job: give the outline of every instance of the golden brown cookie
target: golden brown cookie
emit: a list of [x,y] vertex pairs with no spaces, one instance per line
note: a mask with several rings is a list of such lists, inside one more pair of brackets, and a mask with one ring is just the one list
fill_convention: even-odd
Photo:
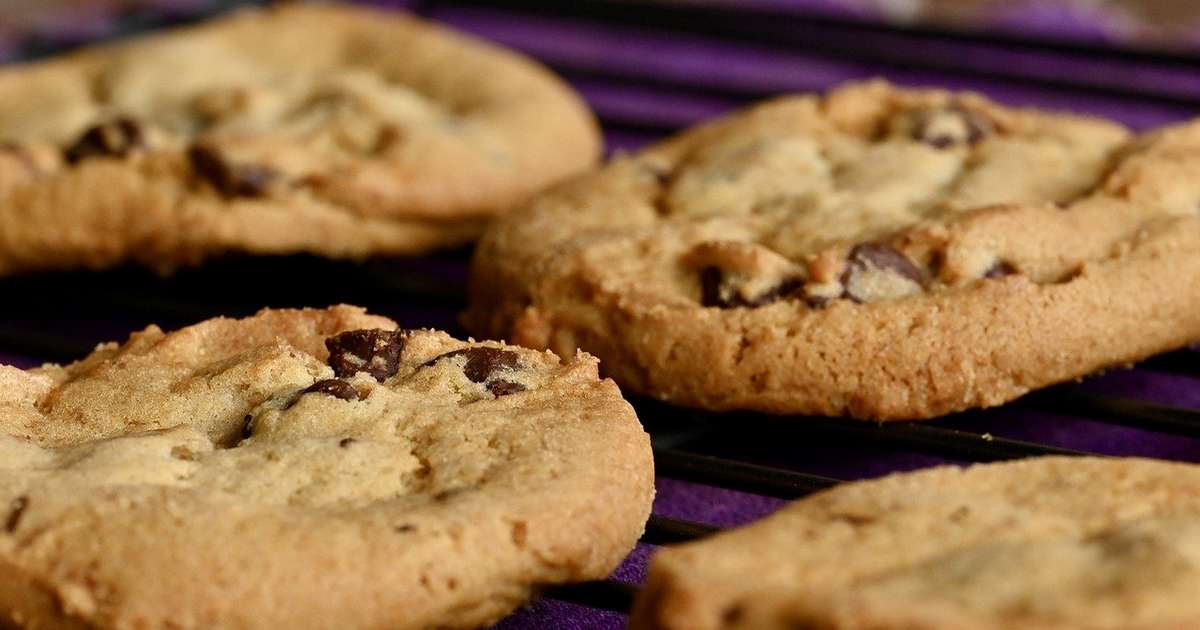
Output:
[[904,89],[874,82],[843,87],[826,96],[785,97],[713,122],[558,187],[493,226],[476,251],[467,324],[477,333],[568,355],[578,347],[594,354],[624,388],[674,403],[716,410],[743,408],[776,413],[843,415],[881,419],[923,418],[1008,401],[1030,390],[1200,340],[1200,179],[1200,122],[1133,137],[1116,124],[1092,118],[1002,107],[974,94]]
[[703,541],[662,550],[652,559],[649,576],[635,608],[631,628],[638,630],[763,630],[809,628],[828,630],[1014,630],[1018,629],[1169,630],[1200,626],[1200,492],[1200,467],[1140,459],[1044,458],[966,468],[944,467],[841,486],[794,503],[760,522]]
[[595,359],[582,355],[564,363],[551,354],[497,344],[464,342],[431,330],[396,330],[393,322],[344,305],[326,310],[268,310],[243,320],[213,319],[169,334],[151,326],[121,345],[105,344],[79,363],[25,371],[0,365],[0,626],[30,628],[471,628],[500,618],[545,585],[604,577],[623,558],[643,530],[654,490],[649,440],[613,382],[597,378]]
[[515,53],[402,14],[352,6],[299,4],[280,8],[241,11],[212,22],[0,70],[0,274],[36,269],[109,266],[130,260],[168,269],[226,251],[272,254],[307,252],[340,259],[383,253],[415,253],[468,242],[478,235],[485,221],[545,185],[589,166],[599,153],[599,138],[594,120],[577,95],[539,65]]

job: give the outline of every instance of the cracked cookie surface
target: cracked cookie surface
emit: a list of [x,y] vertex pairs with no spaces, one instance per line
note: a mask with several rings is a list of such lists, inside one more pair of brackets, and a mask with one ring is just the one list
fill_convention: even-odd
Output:
[[28,628],[452,628],[478,627],[505,615],[541,586],[604,577],[624,557],[642,531],[654,491],[649,439],[612,381],[598,379],[595,360],[584,355],[563,363],[551,354],[497,344],[463,342],[431,330],[396,330],[393,322],[344,305],[326,310],[268,310],[243,320],[214,319],[168,334],[152,326],[121,345],[107,343],[78,363],[25,371],[0,365],[0,625]]
[[1183,124],[1134,137],[1117,124],[1087,117],[1003,107],[974,94],[900,89],[879,81],[845,86],[825,95],[781,98],[703,126],[557,187],[495,225],[480,243],[473,268],[467,324],[477,333],[568,355],[578,347],[598,356],[605,370],[627,389],[678,404],[717,410],[750,409],[775,413],[841,415],[879,419],[915,419],[1005,402],[1033,389],[1200,340],[1200,182],[1187,174],[1200,167],[1200,123]]
[[944,467],[843,485],[801,500],[756,523],[699,542],[666,549],[653,557],[647,582],[635,607],[631,628],[639,630],[712,630],[818,628],[832,630],[962,629],[980,630],[1073,628],[1165,630],[1200,626],[1200,605],[1193,596],[1200,586],[1200,468],[1194,465],[1149,460],[1054,457],[960,468]]
[[382,253],[414,253],[472,241],[487,220],[545,185],[591,165],[600,150],[597,129],[583,101],[548,71],[515,53],[401,14],[359,7],[298,5],[235,14],[209,23],[0,70],[0,274],[47,268],[104,267],[131,260],[168,269],[229,250],[265,254],[308,252],[343,259]]

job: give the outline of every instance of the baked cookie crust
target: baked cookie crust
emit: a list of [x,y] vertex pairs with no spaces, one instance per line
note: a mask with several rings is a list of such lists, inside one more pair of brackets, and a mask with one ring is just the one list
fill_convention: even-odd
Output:
[[400,13],[351,5],[298,5],[236,12],[213,22],[0,69],[0,274],[41,269],[105,267],[132,260],[166,270],[227,251],[273,254],[305,252],[336,258],[360,258],[375,254],[410,254],[469,243],[488,220],[548,184],[592,165],[601,150],[597,125],[580,97],[540,65],[514,52]]
[[976,94],[897,88],[879,81],[844,86],[825,96],[785,97],[715,121],[557,187],[489,229],[476,251],[466,323],[474,332],[568,355],[579,347],[601,358],[604,369],[627,390],[677,404],[715,410],[748,409],[774,413],[840,415],[884,420],[924,418],[1006,402],[1031,390],[1200,340],[1200,180],[1190,175],[1200,164],[1200,123],[1190,123],[1134,137],[1115,123],[1085,117],[1000,106]]
[[943,467],[840,486],[799,501],[754,524],[695,543],[665,549],[653,557],[647,583],[638,600],[630,627],[636,630],[708,630],[821,628],[831,630],[982,630],[1071,628],[1162,630],[1200,626],[1200,605],[1194,596],[1200,586],[1199,467],[1150,460],[1059,457],[957,468]]
[[546,585],[605,577],[641,535],[654,493],[650,441],[613,382],[598,378],[595,359],[582,355],[564,363],[551,354],[493,343],[462,342],[434,330],[395,330],[395,323],[343,305],[325,310],[268,310],[243,320],[213,319],[169,334],[151,326],[120,345],[106,344],[78,363],[25,371],[0,365],[0,626],[30,628],[472,628],[497,620]]

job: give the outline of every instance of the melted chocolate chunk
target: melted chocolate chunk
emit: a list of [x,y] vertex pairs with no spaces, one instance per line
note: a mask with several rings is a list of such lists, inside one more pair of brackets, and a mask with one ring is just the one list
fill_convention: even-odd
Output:
[[713,306],[722,308],[757,307],[768,305],[777,301],[798,295],[802,292],[805,281],[801,278],[788,278],[783,280],[778,284],[752,299],[747,300],[735,292],[727,297],[723,296],[721,290],[723,275],[720,269],[716,267],[708,267],[701,270],[700,274],[701,290],[701,302],[703,306]]
[[985,272],[984,277],[987,278],[999,278],[1017,273],[1016,268],[1006,261],[1001,260],[997,262],[989,269]]
[[399,368],[400,357],[405,345],[405,334],[399,330],[368,329],[364,330],[347,331],[326,339],[325,344],[329,354],[328,363],[339,378],[348,378],[361,371],[367,372],[378,381],[382,382],[397,372]]
[[721,615],[722,621],[725,625],[733,625],[738,623],[745,617],[745,608],[740,604],[735,604],[737,603],[726,606]]
[[192,146],[188,151],[188,158],[196,173],[211,184],[218,192],[227,197],[252,197],[261,196],[267,192],[270,185],[279,175],[276,171],[267,166],[252,164],[236,164],[225,159],[216,149],[198,144]]
[[674,178],[674,171],[670,167],[662,165],[650,163],[642,163],[641,167],[643,171],[651,175],[660,186],[665,186],[671,182]]
[[489,391],[498,398],[499,397],[517,393],[527,390],[523,384],[505,380],[498,379],[490,382],[486,386]]
[[10,511],[5,523],[5,532],[10,533],[15,532],[26,509],[29,502],[28,497],[24,496],[20,496],[12,500],[10,504]]
[[963,144],[974,145],[992,131],[993,127],[990,121],[979,114],[956,107],[946,109],[925,111],[918,114],[912,132],[913,139],[923,142],[938,149],[943,149]]
[[515,369],[519,367],[518,355],[511,351],[488,347],[471,347],[445,353],[427,362],[424,366],[430,366],[444,359],[460,356],[466,356],[466,362],[463,367],[464,375],[474,383],[485,383],[499,371]]
[[432,495],[432,499],[439,502],[448,500],[454,496],[459,495],[467,491],[465,488],[450,488],[452,489],[445,490]]
[[873,269],[895,274],[921,286],[925,286],[925,274],[907,256],[890,246],[876,243],[865,243],[855,246],[850,253],[841,280],[844,290],[844,296],[856,302],[864,302],[868,296],[855,294],[851,288],[852,282],[857,275],[869,272]]
[[317,382],[303,390],[302,394],[313,393],[322,393],[343,400],[359,400],[361,398],[357,390],[349,383],[340,379],[325,379]]
[[817,310],[825,308],[832,300],[828,297],[817,295],[806,295],[804,299],[806,305],[813,309],[817,309]]
[[358,441],[352,437],[347,437],[340,440],[338,444],[339,448],[347,448]]
[[124,157],[136,150],[146,148],[146,135],[143,127],[133,119],[126,117],[121,117],[112,121],[95,125],[86,131],[69,147],[64,152],[65,159],[72,164],[94,157]]
[[701,284],[701,305],[708,307],[715,306],[723,308],[733,306],[721,298],[720,286],[722,282],[722,273],[720,269],[716,267],[708,267],[701,270],[699,279]]
[[792,296],[800,294],[804,286],[804,280],[801,278],[791,278],[784,280],[779,284],[747,303],[747,306],[754,307],[766,305]]

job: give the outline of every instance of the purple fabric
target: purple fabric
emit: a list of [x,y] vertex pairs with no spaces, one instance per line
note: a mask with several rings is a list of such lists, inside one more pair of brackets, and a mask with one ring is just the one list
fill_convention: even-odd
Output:
[[40,362],[30,357],[12,353],[0,352],[0,365],[10,365],[25,369],[28,369],[37,366]]
[[[836,59],[780,48],[644,29],[620,28],[573,19],[524,16],[517,21],[504,11],[450,6],[429,11],[430,16],[541,58],[572,77],[578,73],[589,78],[578,82],[603,119],[623,120],[632,111],[654,112],[653,118],[680,126],[737,106],[750,99],[788,92],[820,90],[844,81],[882,76],[901,84],[978,90],[1003,102],[1087,113],[1119,120],[1139,129],[1190,118],[1197,109],[1192,105],[1098,94],[1083,99],[1077,91],[1036,87],[1024,83],[927,70],[907,70]],[[1122,62],[1104,64],[1083,58],[1006,50],[998,47],[968,45],[948,51],[940,44],[926,43],[922,58],[969,55],[967,66],[981,64],[1022,74],[1037,70],[1049,79],[1087,75],[1097,85],[1145,85],[1170,96],[1200,99],[1200,75],[1193,70]],[[656,89],[632,89],[620,79],[595,79],[596,72],[651,83]],[[676,105],[685,96],[689,102],[684,108]],[[710,94],[733,94],[724,99]],[[909,46],[910,55],[920,52]]]
[[[1169,23],[1141,18],[1135,8],[1139,0],[1120,2],[1097,2],[1093,0],[958,0],[953,19],[932,10],[920,10],[921,5],[950,5],[956,0],[897,0],[697,0],[697,4],[741,11],[766,13],[776,17],[810,17],[848,19],[869,23],[889,22],[898,25],[915,24],[939,26],[947,30],[965,33],[1000,34],[1013,37],[1087,45],[1139,47],[1154,50],[1194,50],[1200,46],[1200,15],[1190,24]],[[649,4],[673,4],[672,0],[650,0]]]

